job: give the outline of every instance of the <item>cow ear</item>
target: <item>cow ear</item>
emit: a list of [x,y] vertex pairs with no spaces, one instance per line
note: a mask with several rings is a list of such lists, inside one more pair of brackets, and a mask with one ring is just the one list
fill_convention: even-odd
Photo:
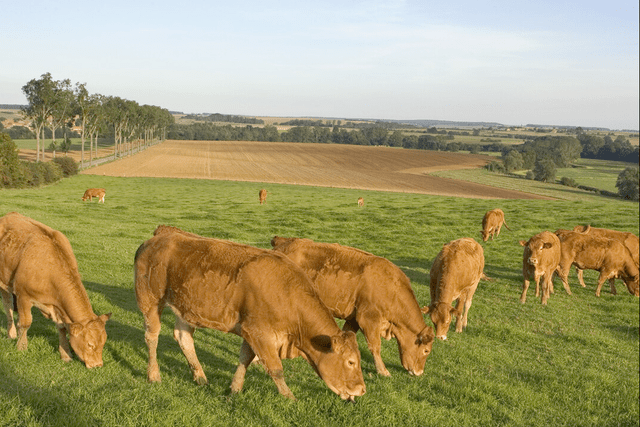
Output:
[[333,344],[335,337],[330,337],[326,335],[319,335],[311,338],[311,343],[315,349],[324,353],[330,353],[333,349]]
[[418,340],[420,344],[427,344],[432,341],[434,340],[435,336],[433,328],[431,326],[426,326],[419,334],[418,336]]
[[527,241],[521,240],[519,240],[519,244],[524,247],[525,246],[527,245]]
[[70,335],[74,337],[80,335],[80,334],[84,328],[83,324],[77,323],[73,323],[68,327],[69,333]]
[[109,320],[112,314],[113,313],[108,313],[100,316],[99,317],[102,322],[105,323]]

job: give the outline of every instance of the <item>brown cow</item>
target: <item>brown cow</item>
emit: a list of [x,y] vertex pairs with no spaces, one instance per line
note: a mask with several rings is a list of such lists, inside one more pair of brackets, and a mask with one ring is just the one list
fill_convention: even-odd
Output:
[[264,203],[266,203],[267,193],[268,193],[266,189],[260,189],[259,192],[259,201],[261,205]]
[[487,212],[484,216],[482,222],[482,228],[483,228],[480,232],[482,236],[483,241],[486,242],[490,236],[492,241],[494,237],[498,237],[502,226],[504,224],[506,228],[510,230],[510,229],[506,223],[504,213],[501,209],[494,209]]
[[[484,264],[483,247],[471,238],[462,238],[447,243],[436,257],[430,271],[430,287],[431,301],[429,306],[422,309],[423,314],[430,313],[430,317],[436,328],[436,337],[443,340],[447,340],[447,334],[451,321],[452,315],[456,315],[456,332],[462,332],[467,323],[468,312],[472,303],[472,299],[480,280],[487,277],[483,274]],[[452,307],[453,300],[457,300],[456,308]]]
[[584,226],[579,225],[574,227],[573,231],[579,232],[584,234],[588,234],[618,240],[628,248],[636,265],[640,265],[640,242],[639,237],[631,233],[608,229],[592,227],[590,225]]
[[359,207],[363,207],[364,205],[364,201],[363,197],[359,197],[357,201]]
[[[103,366],[102,351],[107,338],[105,324],[111,314],[97,316],[93,311],[86,291],[82,284],[76,260],[68,239],[61,233],[41,223],[13,211],[0,218],[0,291],[8,322],[8,338],[18,338],[17,345],[18,350],[26,350],[28,345],[27,332],[32,322],[31,307],[35,306],[48,318],[56,324],[59,332],[59,351],[63,360],[67,362],[72,360],[70,345],[73,350],[88,368]],[[19,317],[17,334],[13,318],[13,298],[15,294]]]
[[555,232],[560,238],[562,250],[558,273],[568,294],[571,294],[568,283],[568,275],[571,264],[580,269],[592,269],[600,272],[595,296],[600,296],[600,291],[605,280],[609,279],[613,294],[615,290],[613,283],[616,278],[622,278],[629,292],[635,296],[639,296],[639,271],[629,250],[619,240],[609,239],[588,234],[563,230],[559,230]]
[[520,302],[525,304],[527,291],[530,283],[529,279],[533,276],[536,286],[535,294],[537,298],[540,294],[540,279],[543,278],[541,301],[543,305],[546,305],[550,293],[553,289],[553,275],[557,268],[560,261],[561,249],[561,244],[559,239],[555,234],[545,231],[532,237],[528,241],[520,240],[520,245],[524,247],[523,258],[523,276],[524,278],[523,289]]
[[314,283],[316,292],[335,317],[347,320],[343,329],[355,332],[362,329],[373,357],[377,372],[385,376],[391,376],[381,359],[381,337],[389,338],[396,337],[402,365],[412,375],[422,375],[427,357],[431,350],[434,337],[433,329],[426,325],[408,278],[399,268],[386,259],[358,249],[337,244],[318,243],[308,239],[294,238],[285,238],[276,236],[270,241],[275,250],[285,254],[304,270]]
[[88,201],[86,200],[92,201],[92,197],[97,197],[99,199],[98,202],[99,204],[100,202],[104,203],[104,199],[106,194],[106,190],[103,188],[90,188],[85,191],[85,192],[82,198],[82,201]]
[[193,372],[194,380],[200,384],[207,384],[207,379],[195,353],[193,334],[196,327],[216,329],[241,336],[244,340],[240,353],[240,362],[231,385],[232,393],[239,392],[243,386],[246,369],[257,355],[283,396],[295,399],[284,380],[281,359],[303,355],[332,391],[350,401],[366,392],[355,333],[341,331],[329,311],[314,293],[312,283],[302,270],[282,254],[232,242],[203,237],[171,227],[159,226],[152,237],[140,246],[135,257],[135,286],[137,303],[144,316],[146,342],[149,350],[148,379],[153,382],[161,381],[156,355],[161,313],[167,305],[177,314],[174,334]]

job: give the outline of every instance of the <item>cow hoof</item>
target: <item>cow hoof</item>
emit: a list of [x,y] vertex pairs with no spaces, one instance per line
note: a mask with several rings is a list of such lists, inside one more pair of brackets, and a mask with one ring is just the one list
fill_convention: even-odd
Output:
[[389,371],[385,369],[384,371],[379,371],[378,374],[382,376],[389,377],[391,377],[391,375]]
[[208,383],[208,379],[207,381],[206,377],[197,377],[193,380],[199,385],[207,385]]
[[149,373],[148,376],[148,382],[153,383],[160,383],[161,381],[161,377],[159,373]]

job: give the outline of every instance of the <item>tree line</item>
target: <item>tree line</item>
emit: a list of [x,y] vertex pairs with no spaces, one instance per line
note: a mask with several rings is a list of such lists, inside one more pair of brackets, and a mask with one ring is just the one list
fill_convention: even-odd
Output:
[[56,139],[59,130],[63,130],[65,142],[68,138],[67,132],[74,126],[80,127],[79,135],[81,139],[81,163],[84,168],[86,140],[89,142],[89,160],[91,164],[94,150],[97,156],[98,136],[111,135],[114,139],[114,156],[118,157],[128,150],[140,149],[147,146],[157,139],[166,139],[167,128],[174,122],[173,115],[167,110],[156,106],[140,105],[136,102],[118,97],[89,93],[85,83],[77,83],[73,87],[69,79],[53,80],[51,73],[45,73],[38,79],[32,79],[21,88],[29,104],[20,110],[30,122],[29,126],[35,135],[36,143],[36,163],[44,158],[45,140],[49,134],[53,140],[50,146],[55,150],[57,146]]

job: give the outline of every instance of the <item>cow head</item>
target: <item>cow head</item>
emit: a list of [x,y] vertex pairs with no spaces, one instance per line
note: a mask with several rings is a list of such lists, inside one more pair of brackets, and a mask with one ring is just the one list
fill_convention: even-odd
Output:
[[98,316],[84,324],[78,323],[72,323],[69,327],[69,342],[73,350],[76,354],[85,364],[87,368],[100,367],[103,365],[102,356],[102,352],[107,338],[105,326],[106,322],[110,317],[111,313]]
[[526,260],[526,262],[534,267],[538,265],[544,250],[553,247],[553,243],[545,241],[539,236],[533,236],[528,242],[520,239],[519,244],[527,249],[528,249],[528,257]]
[[432,326],[425,326],[417,335],[413,332],[407,330],[403,333],[393,332],[397,340],[402,365],[408,371],[410,375],[418,376],[422,375],[427,358],[430,354],[435,336]]
[[361,369],[361,360],[355,334],[350,331],[340,331],[337,335],[331,336],[322,335],[314,337],[311,341],[314,348],[317,352],[315,357],[308,357],[309,361],[318,374],[332,391],[337,394],[344,400],[349,400],[353,401],[356,396],[362,396],[366,391],[365,385]]
[[633,295],[637,297],[640,296],[640,276],[636,273],[635,276],[631,276],[623,275],[623,280],[629,292]]
[[482,239],[485,243],[489,238],[490,234],[488,231],[482,230],[480,231],[482,238]]
[[461,312],[456,308],[447,303],[439,302],[434,305],[422,308],[422,313],[429,313],[436,330],[435,336],[440,339],[445,340],[447,339],[447,335],[453,315],[459,316]]

